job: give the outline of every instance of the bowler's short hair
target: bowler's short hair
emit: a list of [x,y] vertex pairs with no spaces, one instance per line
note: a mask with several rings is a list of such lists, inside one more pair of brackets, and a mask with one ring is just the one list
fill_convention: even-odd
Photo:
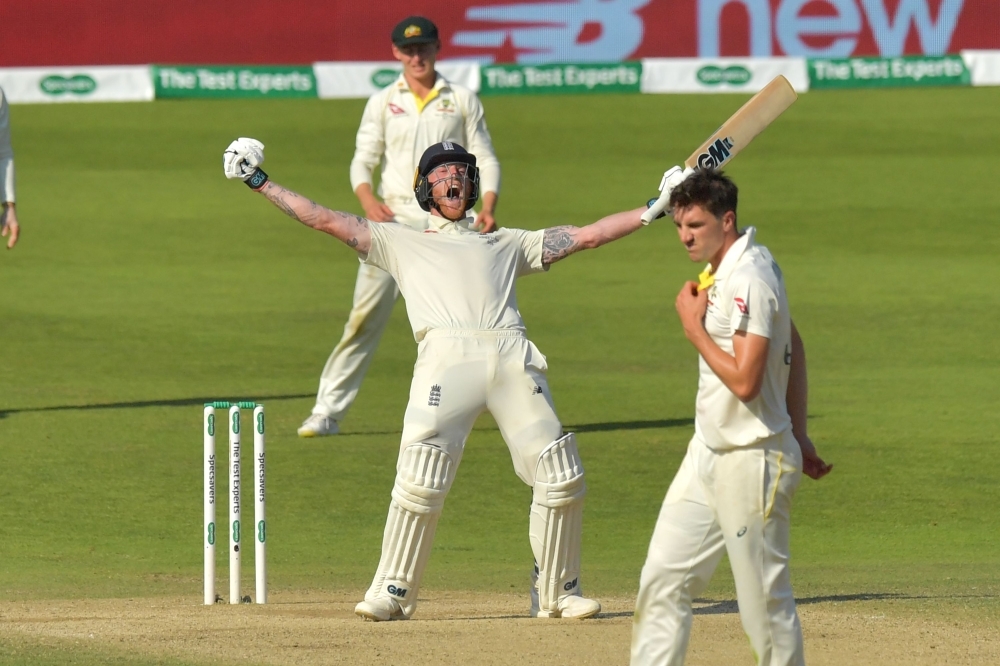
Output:
[[721,218],[726,212],[731,211],[736,215],[738,199],[738,189],[736,185],[725,173],[711,169],[697,169],[671,192],[669,204],[671,209],[684,208],[694,205],[699,205],[716,217]]

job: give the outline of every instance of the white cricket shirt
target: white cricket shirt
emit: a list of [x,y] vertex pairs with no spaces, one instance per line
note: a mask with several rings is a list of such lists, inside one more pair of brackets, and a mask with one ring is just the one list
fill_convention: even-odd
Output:
[[769,338],[768,354],[762,387],[757,397],[745,403],[735,396],[714,373],[703,358],[699,359],[700,378],[696,403],[696,434],[713,450],[723,450],[747,446],[788,429],[791,424],[786,405],[786,395],[791,359],[791,320],[782,273],[767,248],[754,242],[756,229],[750,226],[725,255],[714,275],[714,283],[709,289],[705,327],[712,340],[723,350],[733,356],[733,335],[740,331]]
[[15,202],[13,152],[11,145],[9,123],[9,111],[7,102],[4,92],[0,88],[0,203],[7,202]]
[[480,175],[480,192],[499,192],[500,169],[486,124],[482,104],[474,92],[462,86],[449,82],[438,72],[436,83],[428,97],[422,101],[411,91],[402,74],[391,84],[368,100],[356,138],[356,149],[350,169],[352,191],[365,182],[371,185],[374,167],[380,166],[381,180],[377,192],[391,207],[393,203],[409,203],[414,201],[414,177],[421,155],[430,146],[443,141],[457,142],[476,156]]
[[518,277],[546,270],[542,262],[542,242],[544,230],[532,231],[504,228],[488,234],[469,231],[453,223],[440,230],[419,231],[397,223],[370,223],[371,245],[367,256],[361,255],[364,262],[387,271],[393,276],[405,300],[408,317],[416,340],[421,341],[429,330],[440,329],[493,330],[503,329],[526,330],[516,302],[515,282]]

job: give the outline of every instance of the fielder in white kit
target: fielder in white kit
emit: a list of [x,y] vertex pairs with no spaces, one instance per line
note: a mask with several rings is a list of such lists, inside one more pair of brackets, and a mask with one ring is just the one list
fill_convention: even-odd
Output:
[[[223,157],[226,176],[244,180],[295,220],[334,236],[356,250],[364,263],[385,269],[395,278],[404,297],[418,348],[380,560],[371,588],[356,609],[358,616],[377,621],[407,619],[415,612],[419,583],[431,549],[435,529],[475,419],[485,410],[491,411],[509,448],[516,474],[533,489],[528,538],[538,567],[536,617],[587,618],[600,612],[600,603],[580,595],[580,555],[583,501],[586,490],[584,472],[573,433],[564,433],[547,386],[545,358],[527,338],[516,301],[515,284],[517,277],[547,270],[550,265],[578,251],[600,246],[638,230],[667,205],[663,194],[653,207],[614,214],[586,227],[562,226],[536,231],[506,229],[482,234],[468,228],[466,213],[479,195],[476,157],[448,141],[429,147],[421,158],[414,189],[417,200],[435,217],[435,227],[421,232],[397,223],[376,224],[355,215],[328,210],[271,182],[257,166],[263,161],[263,146],[250,138],[233,141]],[[673,168],[660,183],[665,193],[679,177],[680,168]]]
[[803,472],[818,480],[832,469],[818,456],[806,430],[807,385],[804,347],[791,319],[781,271],[768,250],[755,242],[755,228],[736,228],[737,188],[729,178],[716,171],[697,171],[672,190],[669,203],[679,235],[692,261],[710,262],[699,283],[687,282],[675,302],[686,335],[700,353],[695,434],[663,503],[643,567],[634,617],[631,666],[676,666],[683,665],[692,623],[691,601],[705,589],[724,552],[728,553],[734,576],[742,624],[760,666],[804,665],[801,631],[788,570],[791,499]]
[[[357,135],[356,150],[350,166],[351,185],[369,220],[377,222],[393,221],[420,230],[439,225],[442,219],[431,216],[414,201],[413,176],[418,160],[427,147],[446,140],[467,146],[479,161],[483,206],[474,224],[482,231],[491,231],[495,226],[494,213],[499,193],[500,169],[485,121],[483,106],[473,91],[449,81],[434,69],[440,45],[436,26],[424,17],[414,16],[403,20],[392,30],[392,52],[404,69],[395,81],[368,100]],[[359,268],[352,308],[341,339],[328,359],[321,376],[315,407],[297,432],[304,437],[338,434],[339,424],[354,401],[390,316],[399,291],[391,275],[377,266],[363,263]],[[377,197],[373,190],[373,172],[378,166],[381,176]],[[459,222],[467,225],[473,223],[471,218]]]
[[2,237],[9,237],[6,245],[7,249],[11,249],[16,245],[19,235],[19,227],[15,207],[15,194],[14,190],[15,178],[13,155],[10,138],[9,117],[9,109],[4,91],[0,88],[0,225]]

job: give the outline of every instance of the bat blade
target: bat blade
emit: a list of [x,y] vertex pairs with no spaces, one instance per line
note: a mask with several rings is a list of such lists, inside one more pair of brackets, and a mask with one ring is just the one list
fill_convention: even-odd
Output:
[[779,75],[750,99],[737,111],[684,162],[686,168],[719,169],[739,153],[760,133],[797,100],[797,94],[784,76]]

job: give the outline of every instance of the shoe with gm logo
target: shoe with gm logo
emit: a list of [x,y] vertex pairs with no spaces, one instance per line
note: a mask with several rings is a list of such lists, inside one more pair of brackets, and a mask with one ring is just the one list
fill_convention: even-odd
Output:
[[367,620],[378,622],[383,621],[403,620],[407,619],[397,601],[389,597],[377,597],[373,599],[360,602],[355,609],[355,614]]

